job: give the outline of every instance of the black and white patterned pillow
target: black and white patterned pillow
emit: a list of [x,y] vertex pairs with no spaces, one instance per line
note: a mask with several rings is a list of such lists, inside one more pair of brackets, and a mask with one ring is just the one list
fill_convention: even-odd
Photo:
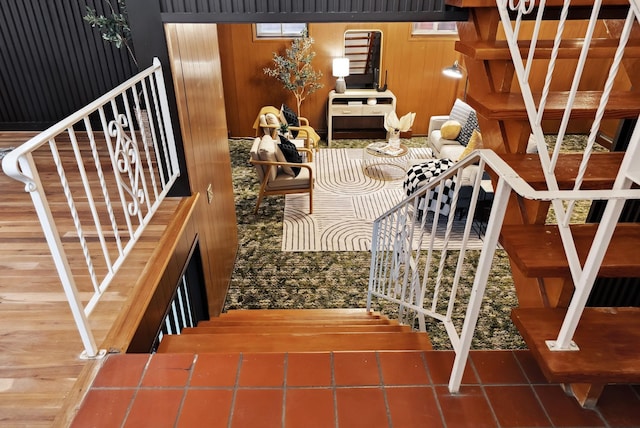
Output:
[[476,114],[472,111],[469,115],[466,122],[462,128],[456,140],[462,145],[466,147],[470,140],[474,130],[479,130],[479,126]]
[[[295,145],[291,142],[284,136],[280,135],[280,140],[279,147],[287,162],[294,163],[302,163],[302,158]],[[300,167],[283,167],[283,169],[286,173],[295,177],[298,175],[301,169]]]
[[[286,105],[282,103],[281,110],[281,114],[282,116],[289,126],[293,126],[297,127],[301,125],[300,124],[297,114]],[[296,138],[298,134],[297,129],[296,131],[291,131],[292,138]]]

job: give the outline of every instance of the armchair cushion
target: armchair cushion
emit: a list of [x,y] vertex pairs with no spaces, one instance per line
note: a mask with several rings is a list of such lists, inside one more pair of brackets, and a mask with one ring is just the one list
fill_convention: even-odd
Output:
[[[278,145],[278,149],[276,152],[276,156],[279,162],[302,163],[302,158],[299,153],[295,144],[290,141],[284,136],[280,135],[280,142]],[[298,167],[282,166],[284,172],[289,175],[296,177],[300,172],[301,168]]]
[[[282,103],[281,110],[281,115],[283,119],[283,122],[287,123],[289,126],[298,127],[300,126],[300,122],[297,114],[286,105]],[[292,130],[291,133],[293,138],[296,138],[298,134],[298,130]]]

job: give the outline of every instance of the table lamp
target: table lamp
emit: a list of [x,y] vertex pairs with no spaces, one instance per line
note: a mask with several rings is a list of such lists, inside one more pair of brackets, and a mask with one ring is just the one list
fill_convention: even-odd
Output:
[[345,57],[338,58],[333,58],[333,68],[332,72],[333,76],[338,78],[336,81],[336,85],[335,89],[336,93],[344,93],[346,89],[346,83],[343,77],[349,76],[349,59]]

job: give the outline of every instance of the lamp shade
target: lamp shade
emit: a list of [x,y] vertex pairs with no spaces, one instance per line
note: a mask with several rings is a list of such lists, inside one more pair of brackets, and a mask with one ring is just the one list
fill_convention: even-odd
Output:
[[349,59],[345,57],[341,57],[339,58],[334,58],[333,61],[332,73],[334,77],[342,77],[349,76]]
[[453,65],[445,68],[441,72],[448,77],[459,79],[461,79],[463,76],[462,70],[460,65],[459,65],[458,61],[455,61]]

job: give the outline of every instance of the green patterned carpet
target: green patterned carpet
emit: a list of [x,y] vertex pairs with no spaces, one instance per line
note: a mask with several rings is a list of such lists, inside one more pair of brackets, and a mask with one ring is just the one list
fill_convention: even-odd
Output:
[[[334,308],[365,307],[369,274],[370,254],[366,252],[281,252],[281,248],[284,196],[273,196],[265,198],[257,215],[253,215],[258,189],[257,175],[248,161],[252,140],[234,139],[229,142],[230,146],[239,236],[239,251],[224,309],[287,308]],[[476,349],[511,349],[526,347],[510,319],[510,311],[517,303],[508,261],[505,252],[499,250],[495,259],[472,347]],[[431,322],[427,328],[435,349],[450,349],[449,341],[439,323]],[[364,147],[371,140],[337,140],[331,147]],[[375,302],[374,309],[393,316],[396,310],[392,305]],[[426,138],[412,138],[407,145],[418,147],[426,145]]]

